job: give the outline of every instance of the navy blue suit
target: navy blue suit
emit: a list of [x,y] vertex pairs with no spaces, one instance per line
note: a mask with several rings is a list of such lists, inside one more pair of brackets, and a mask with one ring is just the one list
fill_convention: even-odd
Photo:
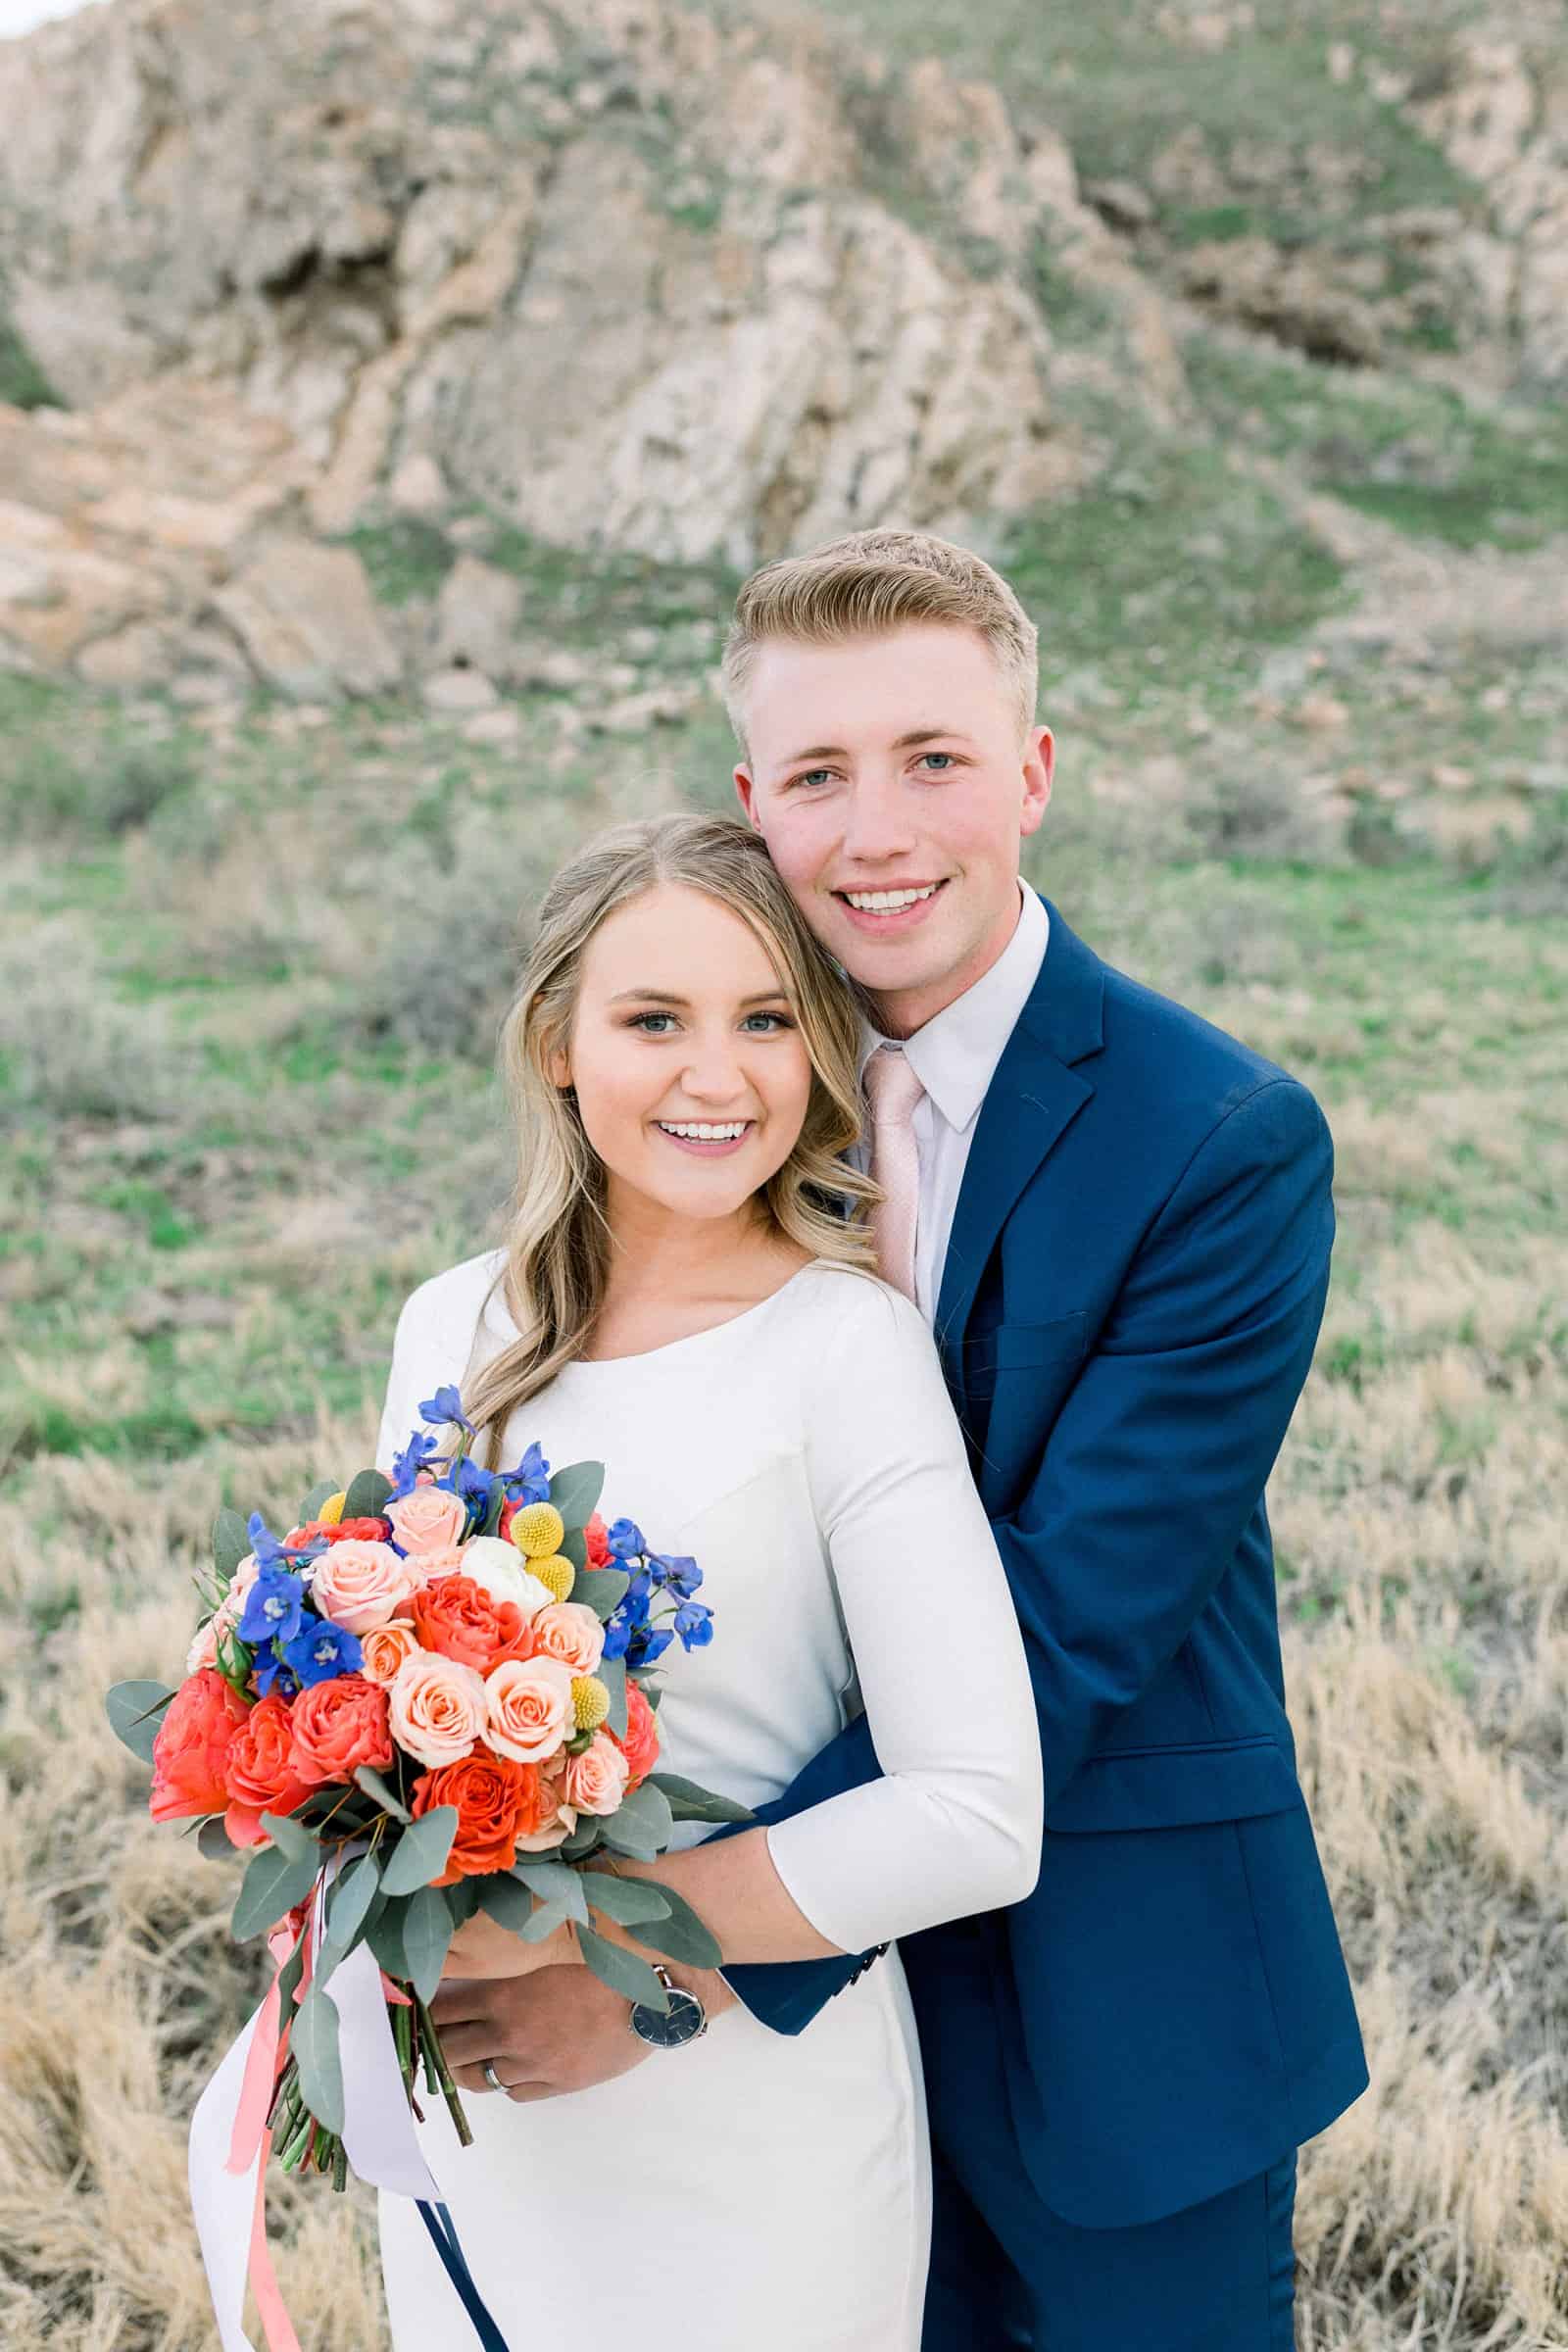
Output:
[[[1072,2248],[1125,2230],[1125,2246],[1177,2247],[1165,2293],[1223,2295],[1198,2274],[1221,2260],[1228,2196],[1285,2200],[1296,2146],[1329,2125],[1368,2081],[1351,1993],[1300,1788],[1285,1707],[1265,1485],[1308,1368],[1325,1299],[1333,1230],[1331,1138],[1307,1090],[1232,1039],[1101,962],[1052,906],[1047,958],[983,1102],[956,1210],[935,1322],[942,1362],[1011,1586],[1034,1679],[1045,1763],[1046,1834],[1038,1887],[1013,1909],[903,1941],[926,2063],[938,2186],[936,2268],[974,2289],[965,2328],[928,2308],[926,2352],[1013,2342],[1121,2350],[1104,2298],[1115,2293],[1113,2264],[1078,2332],[1050,2319],[1072,2306]],[[849,1959],[728,1972],[747,2006],[777,2031],[797,2032],[864,1963]],[[784,1817],[878,1771],[863,1718],[820,1753],[764,1818]],[[1138,2352],[1273,2341],[1174,2316],[1162,2334],[1138,2322]],[[1053,2246],[1048,2279],[1030,2278],[1034,2241]]]

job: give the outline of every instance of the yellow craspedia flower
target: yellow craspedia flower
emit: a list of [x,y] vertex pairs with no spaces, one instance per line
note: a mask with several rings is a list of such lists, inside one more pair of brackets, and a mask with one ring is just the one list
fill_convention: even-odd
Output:
[[319,1524],[336,1526],[341,1521],[346,1501],[346,1489],[329,1496],[315,1515]]
[[564,1536],[564,1523],[559,1511],[549,1502],[526,1504],[515,1513],[511,1523],[510,1533],[512,1542],[528,1559],[547,1559],[558,1552]]
[[574,1584],[576,1572],[570,1560],[560,1554],[545,1558],[529,1558],[529,1570],[550,1591],[555,1601],[560,1602],[568,1599]]
[[606,1686],[595,1676],[574,1676],[569,1687],[578,1732],[595,1732],[607,1721],[611,1703],[610,1693]]

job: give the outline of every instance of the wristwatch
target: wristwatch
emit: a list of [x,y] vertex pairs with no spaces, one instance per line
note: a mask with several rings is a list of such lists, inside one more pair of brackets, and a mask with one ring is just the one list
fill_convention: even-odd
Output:
[[653,1962],[652,1967],[668,1998],[668,2010],[663,2014],[646,2003],[633,2003],[630,2013],[630,2028],[639,2038],[655,2048],[677,2048],[699,2037],[708,2031],[708,2020],[702,2001],[695,1995],[676,1985],[668,1972],[661,1963]]

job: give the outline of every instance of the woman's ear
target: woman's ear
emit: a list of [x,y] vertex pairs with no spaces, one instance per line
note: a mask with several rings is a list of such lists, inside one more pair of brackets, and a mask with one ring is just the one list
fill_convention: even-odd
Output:
[[554,1049],[547,1054],[545,1066],[551,1084],[562,1090],[569,1089],[571,1082],[569,1057],[564,1050]]

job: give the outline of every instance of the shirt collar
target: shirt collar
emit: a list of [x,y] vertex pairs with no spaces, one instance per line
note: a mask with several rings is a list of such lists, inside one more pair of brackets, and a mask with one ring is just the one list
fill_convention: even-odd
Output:
[[1012,936],[1000,956],[971,987],[905,1041],[888,1040],[869,1024],[861,1029],[860,1075],[879,1045],[900,1043],[922,1086],[949,1126],[961,1133],[976,1117],[1007,1041],[1038,980],[1049,942],[1049,915],[1038,894],[1020,882],[1021,908]]

